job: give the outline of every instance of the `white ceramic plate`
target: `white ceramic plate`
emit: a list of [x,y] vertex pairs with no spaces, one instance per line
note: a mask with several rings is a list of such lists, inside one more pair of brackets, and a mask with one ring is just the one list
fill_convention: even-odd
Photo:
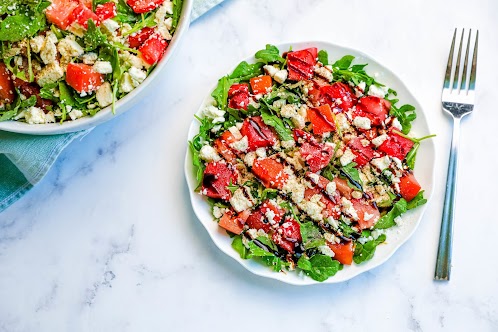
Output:
[[[297,285],[304,285],[317,284],[318,282],[306,276],[299,276],[297,272],[278,273],[254,260],[242,260],[239,255],[231,246],[232,240],[227,234],[214,220],[210,212],[210,208],[205,197],[194,191],[197,184],[192,163],[191,152],[187,151],[185,162],[185,172],[194,211],[199,220],[206,229],[214,242],[222,251],[253,273],[262,276],[279,280],[286,283]],[[396,90],[401,104],[410,104],[416,107],[417,116],[410,134],[415,137],[425,136],[430,133],[425,114],[420,104],[396,75],[373,59],[365,54],[355,50],[324,42],[303,42],[277,45],[281,51],[288,50],[291,45],[296,50],[312,47],[328,51],[330,61],[334,61],[348,54],[356,57],[354,62],[359,64],[368,63],[366,71],[380,82]],[[416,229],[420,222],[427,205],[427,203],[419,208],[409,211],[403,215],[401,224],[386,231],[387,238],[386,243],[378,246],[374,256],[370,261],[359,265],[346,266],[334,276],[323,283],[336,283],[345,281],[380,265],[392,256],[401,245],[409,239]],[[435,149],[432,141],[428,140],[423,142],[420,148],[414,172],[425,193],[425,197],[429,199],[433,191],[435,156]],[[199,125],[198,121],[194,119],[189,129],[188,140],[192,139],[194,135],[198,133]],[[207,105],[213,101],[209,95],[204,101],[197,114]],[[256,59],[252,56],[244,60],[250,63]]]
[[156,67],[145,80],[145,81],[123,98],[117,101],[115,105],[115,114],[113,114],[111,106],[105,108],[100,111],[93,117],[85,117],[72,121],[67,121],[62,124],[58,123],[31,125],[23,122],[11,121],[0,122],[0,130],[35,135],[48,135],[74,132],[94,127],[99,124],[112,119],[130,109],[142,99],[147,93],[147,87],[152,84],[158,75],[166,66],[178,47],[179,44],[189,27],[191,11],[194,0],[184,0],[182,11],[178,26],[173,38],[169,44],[165,54]]

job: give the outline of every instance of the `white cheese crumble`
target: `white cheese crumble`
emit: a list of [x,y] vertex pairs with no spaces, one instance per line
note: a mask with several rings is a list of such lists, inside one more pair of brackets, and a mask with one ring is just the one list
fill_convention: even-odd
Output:
[[217,161],[221,160],[221,159],[217,152],[214,148],[209,145],[204,145],[201,149],[199,155],[200,158],[204,160],[209,162],[213,161]]
[[68,114],[71,119],[72,120],[74,121],[75,120],[82,117],[83,115],[82,110],[72,109]]
[[96,94],[96,99],[100,107],[104,108],[112,104],[113,100],[113,94],[111,85],[109,82],[105,82],[97,89]]
[[326,188],[326,192],[331,196],[333,196],[336,192],[336,183],[334,181],[330,181],[327,185]]
[[109,61],[96,61],[94,65],[93,66],[93,70],[99,73],[104,74],[109,74],[113,72],[112,65]]
[[248,152],[244,157],[244,162],[247,166],[252,167],[257,157],[255,152]]
[[225,118],[224,120],[225,111],[221,110],[216,107],[212,105],[210,105],[203,109],[203,116],[209,118],[213,120],[212,123],[224,122]]
[[60,41],[59,42],[57,46],[57,49],[62,56],[67,58],[80,56],[84,54],[84,49],[75,41],[74,36],[69,35]]
[[329,81],[329,82],[333,80],[333,76],[332,72],[325,67],[323,67],[317,66],[316,68],[315,66],[314,72],[319,76]]
[[393,127],[399,130],[400,131],[402,130],[402,126],[398,119],[397,118],[394,118],[393,122],[392,120],[392,127]]
[[353,121],[353,125],[357,127],[358,128],[367,130],[371,129],[371,120],[368,118],[366,117],[356,116]]
[[291,194],[291,198],[293,202],[298,203],[302,202],[304,198],[305,186],[298,182],[298,180],[293,176],[288,179],[282,188],[286,193]]
[[383,157],[372,159],[371,164],[373,165],[381,171],[385,170],[385,169],[389,168],[391,162],[389,157],[387,156],[383,156]]
[[235,139],[238,140],[242,139],[243,136],[242,135],[239,129],[235,126],[232,126],[228,128],[228,129]]
[[348,215],[354,220],[358,220],[359,219],[358,216],[357,211],[355,210],[351,201],[344,197],[341,198],[342,210],[343,212]]
[[213,216],[218,219],[220,218],[226,213],[227,209],[225,208],[221,208],[217,206],[213,206]]
[[294,104],[285,104],[281,109],[281,116],[286,118],[290,118],[295,126],[299,129],[300,129],[304,128],[307,112],[307,106],[302,104],[301,108]]
[[230,147],[240,152],[244,152],[247,151],[248,147],[248,138],[247,136],[243,136],[242,139],[241,139],[230,144]]
[[236,212],[240,212],[250,208],[254,205],[253,204],[252,200],[248,199],[246,196],[247,193],[249,196],[249,192],[244,190],[244,188],[239,188],[234,192],[232,197],[229,201],[232,206]]
[[388,135],[387,134],[383,134],[374,138],[371,142],[377,147],[378,147],[384,143],[384,142],[388,137]]
[[388,92],[388,87],[384,86],[380,87],[375,85],[371,85],[368,92],[368,95],[377,97],[382,98],[384,98]]
[[281,70],[280,70],[276,73],[275,73],[274,77],[273,77],[275,81],[281,84],[283,84],[286,80],[288,76],[288,74],[287,70],[283,69]]
[[345,166],[352,162],[355,159],[356,155],[348,148],[347,148],[343,155],[340,157],[340,161],[342,166]]
[[323,245],[318,247],[319,251],[324,255],[326,255],[330,257],[334,257],[335,255],[335,254],[330,248],[328,245]]
[[34,106],[33,106],[25,110],[24,116],[28,124],[43,124],[46,122],[45,118],[45,114],[42,109]]
[[256,149],[256,153],[259,158],[265,158],[266,156],[266,149],[262,147]]
[[345,114],[341,113],[340,113],[336,115],[337,122],[339,123],[339,128],[340,126],[341,130],[345,130],[345,131],[349,129],[350,127],[349,121],[348,120]]
[[36,82],[42,87],[45,85],[57,82],[59,80],[64,76],[64,72],[60,65],[59,65],[58,61],[55,61],[45,66],[42,70],[37,73],[36,78]]
[[293,140],[290,140],[286,141],[281,141],[281,146],[285,149],[287,149],[295,147],[295,141]]
[[279,69],[271,65],[265,65],[263,68],[266,73],[271,77],[273,78],[275,75],[279,70]]

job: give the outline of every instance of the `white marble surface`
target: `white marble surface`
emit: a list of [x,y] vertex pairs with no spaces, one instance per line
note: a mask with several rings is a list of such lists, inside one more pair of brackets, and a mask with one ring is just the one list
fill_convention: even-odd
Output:
[[[495,194],[497,181],[494,175],[498,158],[495,150],[498,113],[493,97],[495,88],[498,20],[498,4],[495,0],[469,1],[321,0],[230,0],[195,22],[167,73],[163,73],[150,97],[134,110],[96,129],[83,140],[73,143],[63,154],[53,169],[36,188],[0,216],[0,331],[295,331],[409,331],[498,331],[498,269],[494,255],[498,229]],[[417,232],[385,265],[343,284],[298,288],[251,275],[214,246],[191,210],[183,172],[183,159],[186,149],[185,137],[193,113],[216,79],[241,58],[269,43],[306,39],[325,40],[362,50],[388,66],[403,79],[428,112],[438,151],[436,189],[428,210]],[[436,255],[448,153],[450,123],[440,110],[440,89],[451,35],[455,26],[480,28],[480,49],[478,75],[478,99],[476,112],[463,123],[457,217],[455,228],[453,272],[451,283],[439,283],[432,280]]]

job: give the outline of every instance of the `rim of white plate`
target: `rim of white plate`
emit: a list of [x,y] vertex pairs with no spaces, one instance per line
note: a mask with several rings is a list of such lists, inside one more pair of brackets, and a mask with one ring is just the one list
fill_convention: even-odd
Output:
[[112,105],[101,110],[95,115],[80,118],[74,121],[70,121],[62,123],[38,124],[28,124],[23,122],[11,121],[0,122],[0,130],[33,135],[48,135],[69,133],[91,128],[110,120],[124,113],[138,103],[148,92],[147,87],[150,86],[160,73],[166,66],[175,53],[189,27],[192,8],[194,0],[184,0],[179,22],[177,29],[167,49],[165,54],[154,69],[140,85],[124,97],[115,103],[115,114],[112,113]]
[[[260,276],[281,281],[288,284],[302,286],[307,285],[339,283],[349,280],[386,262],[413,234],[419,225],[432,196],[433,192],[435,164],[435,147],[432,140],[427,140],[421,145],[414,171],[425,193],[428,203],[402,215],[403,223],[386,231],[387,238],[386,243],[378,246],[375,255],[370,261],[357,265],[346,266],[334,276],[323,282],[318,282],[295,271],[291,271],[287,273],[275,272],[257,261],[241,259],[237,252],[231,246],[231,239],[218,225],[213,219],[206,198],[194,191],[197,184],[195,178],[190,151],[188,145],[185,160],[185,174],[193,209],[195,214],[208,233],[215,244],[222,252],[231,257],[249,271]],[[394,88],[398,93],[401,104],[408,103],[416,107],[417,117],[413,124],[411,134],[415,133],[419,136],[424,136],[430,133],[430,129],[422,107],[400,78],[385,66],[381,64],[370,56],[357,50],[328,42],[318,41],[283,43],[276,46],[281,50],[287,50],[291,46],[296,50],[312,47],[327,50],[331,59],[336,59],[348,53],[356,57],[354,63],[369,63],[365,70],[371,75],[375,75],[380,82]],[[188,141],[198,132],[199,126],[198,121],[194,118],[189,128]],[[207,96],[196,113],[198,115],[206,105],[212,103],[212,97]],[[243,60],[250,62],[256,61],[253,55]],[[395,84],[388,85],[388,81]],[[210,91],[214,90],[215,84]],[[424,156],[423,160],[420,156]]]

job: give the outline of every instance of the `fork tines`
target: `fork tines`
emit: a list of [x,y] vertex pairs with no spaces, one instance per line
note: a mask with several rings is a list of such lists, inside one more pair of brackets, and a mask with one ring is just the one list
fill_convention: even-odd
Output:
[[[471,28],[467,34],[463,28],[460,35],[460,42],[458,48],[458,52],[456,56],[456,64],[453,66],[455,51],[455,42],[457,38],[457,33],[458,29],[455,29],[448,60],[444,83],[444,89],[449,89],[450,91],[463,92],[474,91],[475,89],[477,56],[478,48],[478,40],[479,32],[477,29],[474,35]],[[467,35],[465,57],[462,70],[460,67],[462,48],[463,49],[465,41],[464,36]],[[472,48],[473,57],[469,69],[469,55],[471,51],[471,46]],[[470,75],[468,72],[470,69]],[[474,44],[473,47],[470,45]]]

